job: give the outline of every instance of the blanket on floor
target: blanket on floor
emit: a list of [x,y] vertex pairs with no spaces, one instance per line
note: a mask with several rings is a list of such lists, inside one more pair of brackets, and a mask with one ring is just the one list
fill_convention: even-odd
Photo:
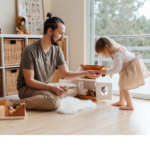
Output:
[[93,108],[97,106],[95,103],[90,100],[80,100],[80,99],[68,96],[69,97],[62,98],[62,100],[60,100],[60,106],[56,111],[56,112],[64,114],[73,113],[78,112],[76,111],[82,110],[88,108]]

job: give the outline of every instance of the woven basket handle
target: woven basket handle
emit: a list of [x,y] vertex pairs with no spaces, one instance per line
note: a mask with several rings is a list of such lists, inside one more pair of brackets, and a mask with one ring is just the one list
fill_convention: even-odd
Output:
[[10,44],[16,44],[16,40],[10,40]]
[[12,72],[10,73],[16,73],[18,71],[15,69],[10,71]]

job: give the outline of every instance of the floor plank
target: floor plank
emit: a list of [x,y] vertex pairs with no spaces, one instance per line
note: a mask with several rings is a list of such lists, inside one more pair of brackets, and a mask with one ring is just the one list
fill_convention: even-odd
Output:
[[112,101],[100,101],[96,102],[98,107],[79,111],[73,114],[59,114],[54,111],[27,111],[27,118],[23,120],[0,120],[0,135],[139,135],[137,134],[143,135],[150,134],[150,116],[149,118],[150,110],[150,101],[146,100],[138,99],[133,99],[135,110],[133,111],[127,111],[121,110],[116,106],[111,106],[111,103],[118,101],[119,97],[114,95]]

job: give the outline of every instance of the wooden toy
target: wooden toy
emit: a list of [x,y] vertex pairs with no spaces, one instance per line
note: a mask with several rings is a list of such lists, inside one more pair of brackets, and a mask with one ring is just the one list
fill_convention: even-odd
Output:
[[[79,78],[74,80],[74,82],[79,88],[79,90],[83,88],[86,89],[88,89],[88,94],[86,96],[82,95],[79,95],[79,93],[76,97],[84,99],[90,99],[95,101],[96,100],[100,100],[104,99],[108,100],[112,100],[112,85],[110,76],[106,75],[105,77],[100,76],[99,78],[102,80],[85,79]],[[105,79],[106,78],[108,79]]]
[[10,116],[25,116],[25,103],[22,103],[18,106],[17,106],[16,110],[12,111],[10,111]]
[[77,88],[75,86],[71,87],[68,87],[64,86],[64,90],[67,91],[70,89]]
[[[77,78],[77,79],[70,81],[70,83],[73,83],[77,85],[80,92],[80,89],[88,89],[87,95],[81,95],[78,93],[77,97],[81,99],[90,99],[94,101],[99,100],[104,100],[104,99],[108,100],[112,100],[112,84],[111,79],[112,75],[102,75],[97,79],[92,79],[88,77]],[[78,71],[91,70],[96,70],[107,69],[105,66],[101,66],[87,65],[80,65]],[[62,79],[58,81],[62,83],[65,83],[65,80],[62,80]]]
[[15,108],[17,109],[13,109],[13,107],[7,108],[7,100],[2,100],[0,104],[0,120],[15,119],[25,119],[26,117],[25,103],[21,103],[20,105]]
[[[105,68],[105,66],[95,65],[80,65],[83,69],[84,70],[103,70],[101,69]],[[94,81],[94,79],[87,76],[85,76],[85,79],[93,79]]]
[[95,65],[79,65],[85,70],[100,70],[104,68],[105,68],[105,66]]
[[0,105],[5,107],[4,108],[6,111],[7,109],[7,101],[8,100],[4,99],[2,100]]
[[101,98],[102,99],[112,100],[112,84],[110,76],[106,75],[105,77],[101,77],[97,79],[96,80],[96,89],[97,93],[96,96]]
[[69,87],[68,89],[65,85],[64,88],[64,90],[67,91],[69,90]]
[[0,117],[5,117],[5,111],[4,106],[0,106]]
[[[98,70],[107,69],[107,67],[106,66],[94,65],[80,65],[79,69],[76,71],[90,70]],[[83,78],[88,79],[93,79],[94,81],[94,79],[86,76]],[[110,75],[111,79],[113,76],[114,75]],[[102,75],[103,77],[106,75]]]

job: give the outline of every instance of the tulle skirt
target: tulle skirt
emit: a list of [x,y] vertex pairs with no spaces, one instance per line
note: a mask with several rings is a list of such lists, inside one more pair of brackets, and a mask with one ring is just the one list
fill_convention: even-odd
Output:
[[144,79],[150,76],[150,72],[148,71],[139,54],[135,54],[135,57],[131,60],[127,62],[123,63],[123,65],[122,69],[119,74],[120,75],[119,84],[118,82],[120,89],[121,90],[128,90],[137,88],[145,84],[145,83]]

